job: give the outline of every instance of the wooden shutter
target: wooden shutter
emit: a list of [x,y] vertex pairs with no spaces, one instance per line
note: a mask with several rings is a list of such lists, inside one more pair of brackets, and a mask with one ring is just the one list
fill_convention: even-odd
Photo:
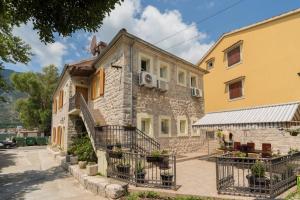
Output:
[[101,68],[100,70],[99,77],[100,75],[99,80],[99,91],[100,89],[99,93],[101,97],[102,96],[104,95],[105,81],[105,73],[104,68]]
[[228,67],[229,66],[233,65],[235,64],[239,62],[240,62],[240,46],[239,46],[237,47],[236,47],[233,49],[227,52]]
[[229,84],[229,91],[230,99],[239,98],[237,97],[242,97],[243,94],[242,89],[242,80],[239,81],[231,84]]
[[92,86],[91,91],[91,98],[92,100],[95,99],[96,94],[95,96],[96,92],[95,94],[96,89],[95,80],[95,76],[94,78],[93,76],[92,81],[91,88]]
[[53,112],[56,113],[57,111],[57,102],[56,97],[53,102]]

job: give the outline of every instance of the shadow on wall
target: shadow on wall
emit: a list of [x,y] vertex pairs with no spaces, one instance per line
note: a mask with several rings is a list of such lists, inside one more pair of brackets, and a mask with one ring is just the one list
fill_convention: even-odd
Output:
[[6,150],[0,149],[0,159],[1,157],[0,164],[0,174],[2,171],[2,169],[8,167],[12,165],[15,165],[15,160],[14,162],[16,155],[15,153],[7,153]]
[[[35,170],[31,170],[20,173],[18,173],[0,174],[0,186],[1,190],[0,195],[0,199],[24,199],[25,194],[30,192],[32,191],[39,190],[39,184],[55,180],[55,179],[64,178],[68,177],[67,173],[60,167],[53,167],[49,169],[41,171]],[[2,161],[1,159],[1,163],[2,165]]]

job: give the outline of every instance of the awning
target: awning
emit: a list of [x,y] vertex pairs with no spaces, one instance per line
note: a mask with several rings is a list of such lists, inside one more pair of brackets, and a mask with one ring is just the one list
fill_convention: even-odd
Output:
[[205,129],[240,129],[263,128],[271,128],[288,127],[296,125],[300,125],[300,115],[299,102],[292,102],[294,103],[289,103],[273,105],[269,105],[249,108],[219,112],[214,112],[205,114],[205,116],[198,120],[193,126]]

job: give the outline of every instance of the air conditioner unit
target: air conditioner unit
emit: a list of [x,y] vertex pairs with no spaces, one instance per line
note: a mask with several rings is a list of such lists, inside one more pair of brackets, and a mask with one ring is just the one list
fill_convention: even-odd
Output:
[[157,87],[157,81],[156,76],[144,71],[142,72],[140,72],[139,77],[139,83],[142,87],[143,86],[151,88]]
[[191,88],[191,93],[193,97],[199,97],[197,98],[202,97],[203,97],[203,94],[201,89],[195,88]]
[[169,88],[168,83],[167,82],[162,80],[158,80],[157,82],[157,86],[159,90],[164,92],[168,90]]

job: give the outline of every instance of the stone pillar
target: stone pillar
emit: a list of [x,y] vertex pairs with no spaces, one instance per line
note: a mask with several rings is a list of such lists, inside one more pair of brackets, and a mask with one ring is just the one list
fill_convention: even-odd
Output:
[[106,151],[102,150],[97,150],[97,151],[96,155],[97,153],[98,163],[98,172],[102,174],[103,176],[107,176],[107,171],[108,165],[106,155]]

